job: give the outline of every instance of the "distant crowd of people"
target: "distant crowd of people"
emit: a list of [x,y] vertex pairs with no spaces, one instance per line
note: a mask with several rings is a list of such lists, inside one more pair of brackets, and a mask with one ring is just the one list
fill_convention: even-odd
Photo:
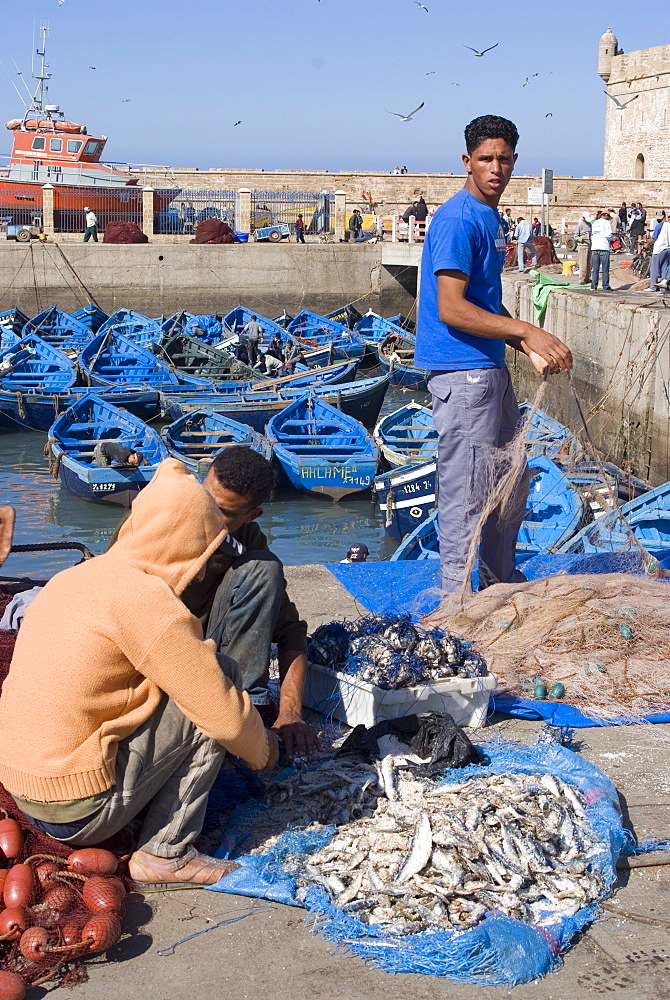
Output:
[[592,290],[596,290],[600,281],[603,291],[611,290],[609,282],[610,254],[618,250],[624,250],[633,254],[643,251],[651,255],[649,271],[651,291],[666,290],[670,279],[670,224],[663,209],[657,210],[653,226],[647,227],[647,213],[640,202],[632,202],[630,210],[624,201],[618,210],[611,208],[599,210],[593,218],[589,212],[583,213],[575,231],[576,240],[590,249],[590,262],[587,256],[581,283],[586,284],[589,278]]

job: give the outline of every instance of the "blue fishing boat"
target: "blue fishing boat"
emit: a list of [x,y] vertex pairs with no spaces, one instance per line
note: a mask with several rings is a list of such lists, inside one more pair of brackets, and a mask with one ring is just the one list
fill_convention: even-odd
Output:
[[[574,534],[584,516],[584,507],[580,496],[566,479],[563,470],[554,462],[542,454],[529,458],[530,484],[525,516],[519,531],[516,552],[516,565],[522,567],[524,562],[533,556],[556,552],[564,542]],[[390,559],[395,560],[439,558],[439,518],[437,510],[433,510],[425,521],[421,523],[404,540]]]
[[79,351],[91,338],[91,330],[85,325],[69,314],[59,309],[54,304],[29,320],[24,327],[24,334],[33,333],[38,335],[40,339],[63,351]]
[[362,319],[362,315],[352,302],[342,307],[331,312],[325,314],[326,318],[333,320],[350,329],[354,329],[359,321]]
[[111,330],[131,339],[141,347],[150,348],[161,341],[163,334],[160,323],[132,310],[121,308],[115,311],[99,328],[99,333],[105,333]]
[[[167,457],[167,449],[158,434],[141,420],[109,403],[102,400],[93,393],[87,393],[55,421],[49,430],[48,443],[52,474],[59,479],[68,491],[81,499],[115,504],[128,507],[140,489],[150,481],[159,462]],[[93,463],[94,446],[101,441],[111,441],[139,451],[147,462],[139,466],[100,467]]]
[[0,313],[0,349],[12,346],[21,336],[25,326],[28,322],[28,317],[19,310],[15,308]]
[[193,314],[187,313],[184,331],[187,335],[191,336],[209,344],[215,344],[219,342],[223,335],[223,324],[222,317],[217,314]]
[[215,411],[204,409],[197,409],[190,412],[163,429],[161,433],[170,454],[181,461],[195,474],[201,478],[205,475],[214,457],[223,450],[233,445],[243,445],[261,453],[267,458],[271,459],[271,449],[266,440],[247,425],[232,420]]
[[76,379],[76,371],[71,361],[64,353],[43,340],[33,333],[26,333],[12,346],[0,352],[0,387],[3,391],[26,393],[33,391],[45,393],[51,392],[55,393],[72,387]]
[[181,331],[154,349],[154,353],[163,360],[180,371],[190,376],[206,379],[215,383],[233,384],[240,387],[258,383],[268,379],[264,373],[258,372],[246,365],[229,352],[216,348]]
[[360,423],[312,394],[306,394],[293,402],[268,422],[266,436],[285,482],[296,489],[323,494],[337,501],[350,494],[367,489],[372,485],[380,453],[372,437]]
[[[576,462],[584,454],[580,443],[569,428],[557,421],[541,410],[537,409],[534,414],[526,435],[527,450],[529,455],[543,454],[553,458],[570,458]],[[519,402],[519,409],[524,422],[532,409],[532,404],[528,401]]]
[[109,318],[108,314],[92,303],[89,303],[89,305],[72,313],[73,318],[88,328],[92,334],[97,333],[99,329]]
[[286,340],[286,331],[277,323],[273,320],[263,316],[245,306],[239,305],[223,316],[223,327],[231,333],[239,336],[252,317],[256,316],[262,330],[263,340],[266,344],[277,332],[282,339],[283,344]]
[[306,347],[317,349],[329,348],[332,358],[361,359],[365,352],[366,345],[362,338],[341,324],[335,321],[303,309],[289,324],[286,333],[292,339]]
[[[15,429],[20,428],[41,431],[47,431],[60,414],[73,405],[91,390],[86,388],[72,389],[46,393],[34,391],[26,392],[14,392],[0,389],[0,429]],[[121,387],[96,390],[96,395],[102,400],[117,406],[146,421],[152,420],[159,416],[161,411],[159,391],[150,389]]]
[[436,461],[434,459],[420,464],[398,467],[377,477],[374,484],[374,494],[379,506],[379,513],[383,520],[385,532],[394,541],[398,543],[407,535],[412,533],[418,525],[425,521],[436,508]]
[[363,338],[369,346],[376,346],[391,335],[401,338],[406,338],[406,331],[392,320],[381,316],[371,310],[361,318],[354,328],[356,333]]
[[160,387],[164,392],[173,387],[182,392],[194,388],[209,392],[213,387],[211,382],[194,378],[184,374],[179,375],[176,371],[131,339],[113,328],[101,330],[91,342],[80,352],[79,365],[90,386],[129,386]]
[[432,411],[416,402],[411,402],[383,417],[375,427],[374,434],[375,439],[385,460],[393,467],[412,464],[422,464],[435,456],[437,451],[438,433],[433,421]]
[[430,372],[415,367],[414,363],[415,341],[410,335],[396,332],[391,332],[377,346],[377,355],[382,371],[388,372],[392,383],[406,389],[411,389],[415,391],[426,391]]
[[[163,411],[169,419],[174,420],[192,410],[199,408],[213,409],[241,423],[247,424],[262,434],[270,419],[291,403],[305,395],[304,387],[275,392],[253,391],[231,394],[172,393],[163,397]],[[353,417],[367,427],[373,426],[378,417],[388,385],[388,377],[361,380],[341,385],[326,385],[316,390],[319,397],[349,416]]]
[[616,510],[605,513],[586,526],[560,549],[563,553],[573,554],[628,551],[635,549],[635,543],[631,538],[631,532],[642,546],[655,554],[669,555],[670,551],[670,482],[666,482],[622,505],[621,514]]

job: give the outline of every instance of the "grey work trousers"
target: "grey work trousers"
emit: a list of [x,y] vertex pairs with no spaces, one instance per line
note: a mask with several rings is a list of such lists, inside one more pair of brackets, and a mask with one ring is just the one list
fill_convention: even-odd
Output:
[[[510,468],[500,451],[512,441],[519,427],[521,417],[507,367],[433,373],[429,385],[433,398],[433,418],[439,434],[438,457],[440,576],[443,595],[462,590],[470,545],[486,500],[496,481]],[[515,568],[515,551],[518,532],[524,516],[528,487],[528,470],[526,465],[518,478],[509,508],[501,518],[496,510],[488,518],[482,532],[479,550],[480,589],[498,582],[512,582],[525,579]]]
[[[193,843],[201,832],[209,794],[225,756],[225,750],[218,742],[206,736],[186,717],[173,700],[164,694],[157,709],[145,723],[118,744],[115,769],[116,781],[105,803],[78,832],[66,837],[58,835],[60,841],[80,847],[93,846],[118,833],[148,805],[137,839],[137,849],[159,857],[188,859],[194,852]],[[225,657],[217,656],[223,670],[238,687],[242,683],[237,665]]]
[[246,690],[254,704],[265,705],[271,701],[268,685],[271,646],[286,586],[281,562],[274,554],[266,550],[249,550],[231,564],[217,588],[207,622],[206,637],[215,640],[218,652],[238,663],[242,681],[238,686]]

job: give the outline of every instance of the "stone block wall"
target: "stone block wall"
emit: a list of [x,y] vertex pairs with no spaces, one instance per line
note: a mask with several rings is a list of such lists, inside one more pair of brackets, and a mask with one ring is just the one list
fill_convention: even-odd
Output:
[[620,111],[610,99],[604,98],[607,104],[605,138],[604,173],[606,178],[642,176],[646,179],[667,179],[670,175],[670,44],[613,56],[610,65],[610,74],[607,82],[608,90],[623,103],[638,94],[627,109]]

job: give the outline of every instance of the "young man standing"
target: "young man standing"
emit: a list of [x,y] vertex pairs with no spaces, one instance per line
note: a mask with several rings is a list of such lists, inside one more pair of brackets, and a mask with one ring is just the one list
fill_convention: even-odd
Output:
[[[505,235],[498,212],[498,203],[511,177],[516,159],[517,129],[511,121],[495,116],[483,116],[472,121],[465,130],[467,153],[462,157],[468,176],[464,188],[436,211],[424,243],[415,364],[430,370],[434,420],[439,433],[438,453],[441,586],[443,594],[458,592],[464,585],[468,551],[492,482],[489,474],[496,456],[513,439],[521,418],[505,361],[506,343],[527,355],[539,373],[571,369],[571,352],[557,337],[531,324],[512,319],[502,304],[501,273],[505,255]],[[503,521],[494,511],[485,524],[480,545],[480,587],[522,578],[515,570],[516,537],[525,509],[528,476],[520,476],[510,512]]]
[[533,236],[532,227],[523,217],[518,217],[515,235],[517,240],[517,255],[518,269],[521,273],[526,271],[524,256],[526,248],[530,251],[532,266],[537,267],[537,253],[532,240]]
[[591,290],[597,290],[600,270],[602,269],[602,288],[606,291],[612,291],[609,280],[610,262],[610,251],[613,234],[609,214],[605,212],[599,212],[592,225],[591,234],[592,267],[591,284]]
[[98,242],[98,222],[97,217],[90,207],[84,207],[85,217],[85,228],[83,241],[87,242],[92,238],[94,242]]

